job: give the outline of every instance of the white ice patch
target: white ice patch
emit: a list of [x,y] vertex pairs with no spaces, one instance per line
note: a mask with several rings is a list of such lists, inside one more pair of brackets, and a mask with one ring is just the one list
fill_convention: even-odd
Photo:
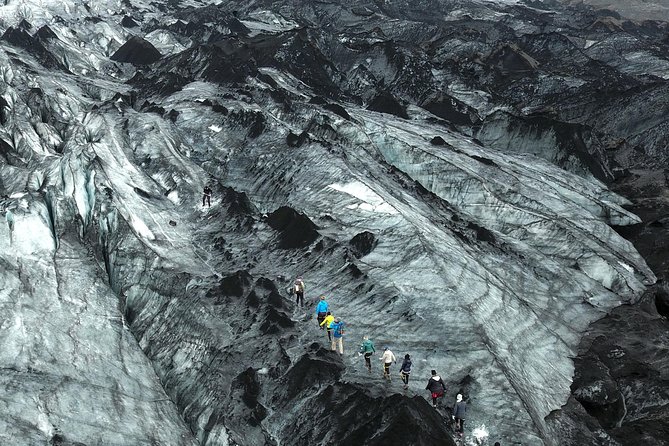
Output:
[[347,206],[348,209],[358,209],[371,212],[390,214],[397,214],[397,210],[386,202],[377,194],[362,182],[354,181],[349,183],[343,184],[335,183],[327,186],[327,188],[348,194],[356,198],[363,203],[355,204]]
[[606,288],[611,289],[615,281],[619,276],[617,272],[610,264],[600,257],[595,255],[584,257],[578,260],[578,266],[588,277],[602,284]]
[[220,133],[218,132],[222,131],[222,127],[215,125],[212,124],[212,125],[208,127],[208,129],[214,131],[212,132]]
[[484,444],[484,443],[487,439],[489,435],[489,434],[484,424],[479,427],[475,428],[472,432],[472,436],[475,438],[476,442],[475,444],[478,445]]
[[173,203],[178,205],[179,203],[180,205],[180,201],[178,192],[176,190],[172,190],[172,191],[168,193],[167,198]]
[[[14,214],[10,216],[10,211],[6,215],[7,222],[13,231],[11,252],[21,253],[19,255],[27,256],[36,255],[43,256],[45,251],[50,252],[55,249],[55,242],[51,231],[46,222],[46,216],[47,210],[44,208],[39,210],[35,209],[32,213],[24,213]],[[10,249],[1,242],[0,247],[7,250],[4,252],[10,252]]]
[[130,224],[133,228],[137,235],[144,239],[151,240],[155,240],[155,236],[153,233],[143,221],[132,215],[130,217]]
[[240,21],[251,30],[251,36],[253,36],[264,33],[278,33],[287,31],[299,27],[299,25],[295,22],[287,19],[270,11],[265,10],[263,11],[256,11],[249,14],[248,18]]
[[177,37],[170,32],[160,29],[147,34],[144,38],[152,44],[164,55],[176,54],[184,50],[188,47],[181,42],[180,42]]
[[42,432],[48,437],[53,436],[54,432],[53,425],[49,422],[48,418],[44,412],[39,412],[37,419],[37,425],[38,429]]

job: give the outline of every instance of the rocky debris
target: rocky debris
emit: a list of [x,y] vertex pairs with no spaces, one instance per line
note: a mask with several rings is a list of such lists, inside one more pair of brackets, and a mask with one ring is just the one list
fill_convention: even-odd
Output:
[[133,36],[128,40],[110,57],[110,59],[118,62],[129,63],[136,65],[149,65],[156,62],[163,57],[160,53],[151,43],[139,36]]

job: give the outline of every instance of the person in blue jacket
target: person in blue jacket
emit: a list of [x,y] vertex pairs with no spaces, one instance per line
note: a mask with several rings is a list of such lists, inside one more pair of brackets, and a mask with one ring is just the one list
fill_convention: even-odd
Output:
[[322,324],[322,323],[326,316],[328,311],[329,311],[329,306],[327,302],[325,300],[325,296],[321,296],[316,308],[317,320],[321,330],[325,329],[325,328]]
[[330,327],[333,331],[332,335],[333,335],[332,339],[331,348],[334,352],[338,350],[340,355],[343,355],[343,346],[344,324],[338,316],[331,325]]

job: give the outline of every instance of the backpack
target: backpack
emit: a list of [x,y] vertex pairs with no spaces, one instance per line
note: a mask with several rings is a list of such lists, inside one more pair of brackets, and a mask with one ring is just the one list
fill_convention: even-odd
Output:
[[295,283],[295,291],[298,292],[304,292],[304,287],[305,289],[304,282],[301,280],[297,280]]

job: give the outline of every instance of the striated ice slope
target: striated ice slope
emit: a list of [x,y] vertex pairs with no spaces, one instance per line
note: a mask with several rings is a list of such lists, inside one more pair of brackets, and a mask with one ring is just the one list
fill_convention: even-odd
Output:
[[[631,244],[610,228],[640,221],[623,207],[628,203],[596,180],[579,177],[534,156],[499,151],[472,139],[466,125],[476,119],[473,109],[409,81],[416,75],[406,53],[389,49],[347,80],[314,44],[312,31],[299,29],[294,19],[261,8],[239,20],[225,9],[192,2],[189,13],[137,2],[125,6],[147,29],[123,29],[115,1],[87,7],[77,2],[44,5],[20,31],[9,32],[0,49],[2,106],[0,188],[4,218],[0,231],[0,264],[5,305],[0,327],[5,394],[0,424],[5,424],[7,441],[101,444],[381,444],[396,441],[426,445],[450,443],[442,412],[430,409],[423,389],[430,370],[437,368],[447,383],[447,404],[461,391],[470,402],[469,428],[485,426],[492,437],[532,445],[564,444],[547,417],[568,402],[578,345],[591,324],[621,304],[635,302],[655,277]],[[380,382],[377,363],[369,376],[353,347],[365,335],[415,359],[409,392]],[[346,354],[341,358],[323,349],[324,335],[314,326],[312,302],[322,293],[347,324]],[[151,67],[139,68],[107,59],[128,39],[144,33],[167,56]],[[298,273],[306,276],[308,308],[295,308],[282,291]],[[393,95],[376,93],[382,77],[399,84],[404,100],[419,98],[423,108],[402,105]],[[351,97],[327,90],[347,86],[358,93],[364,76],[369,76],[370,97]],[[192,40],[177,36],[190,13],[213,24],[191,27]],[[213,208],[201,210],[200,192],[206,183],[214,188]],[[6,9],[7,24],[18,26],[14,10]],[[252,41],[229,41],[219,35],[248,36]],[[75,12],[91,19],[92,25],[73,20]],[[396,32],[420,33],[414,24]],[[218,42],[185,48],[197,40]]]

